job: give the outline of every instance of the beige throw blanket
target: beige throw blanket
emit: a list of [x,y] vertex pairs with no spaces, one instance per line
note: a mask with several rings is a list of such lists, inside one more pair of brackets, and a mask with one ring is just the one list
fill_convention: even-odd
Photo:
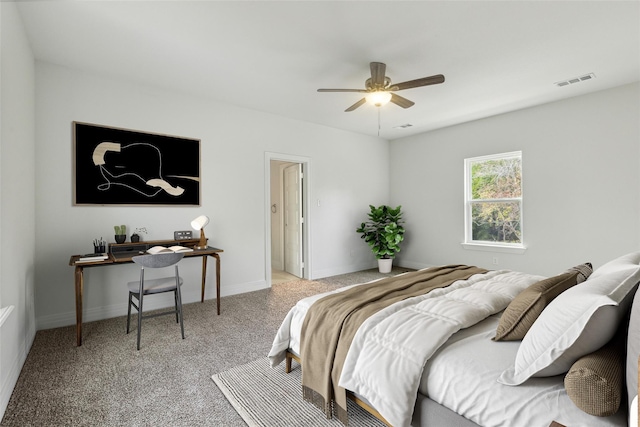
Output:
[[360,326],[368,317],[398,301],[425,294],[433,289],[445,287],[458,280],[465,280],[475,274],[485,273],[487,270],[472,266],[458,265],[437,267],[388,278],[369,284],[354,287],[346,291],[329,295],[315,302],[309,309],[304,320],[301,332],[302,385],[304,399],[313,403],[325,412],[327,418],[331,418],[334,413],[343,424],[348,425],[348,418],[346,410],[346,391],[338,385],[344,361],[354,336]]

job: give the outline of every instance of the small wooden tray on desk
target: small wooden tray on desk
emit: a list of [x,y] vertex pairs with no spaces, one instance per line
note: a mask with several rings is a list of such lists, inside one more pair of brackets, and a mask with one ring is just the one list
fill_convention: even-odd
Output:
[[138,255],[145,254],[148,249],[154,246],[164,246],[168,247],[178,245],[193,248],[193,251],[184,252],[184,258],[197,257],[202,257],[202,263],[201,302],[204,301],[207,260],[209,256],[216,258],[216,282],[217,314],[220,315],[220,258],[219,254],[224,250],[208,246],[204,249],[195,249],[194,247],[199,243],[199,239],[186,239],[182,240],[161,240],[138,242],[132,242],[119,244],[115,243],[109,245],[109,251],[107,259],[93,261],[86,261],[78,262],[83,255],[71,255],[69,265],[75,267],[76,320],[76,325],[77,345],[80,346],[82,342],[82,306],[84,282],[83,269],[89,267],[95,267],[133,263],[132,258]]

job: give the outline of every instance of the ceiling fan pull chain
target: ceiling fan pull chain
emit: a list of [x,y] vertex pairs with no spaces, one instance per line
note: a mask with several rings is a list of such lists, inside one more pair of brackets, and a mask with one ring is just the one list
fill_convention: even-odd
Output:
[[380,135],[380,131],[381,127],[380,124],[380,109],[381,111],[380,107],[377,108],[378,116],[378,138]]

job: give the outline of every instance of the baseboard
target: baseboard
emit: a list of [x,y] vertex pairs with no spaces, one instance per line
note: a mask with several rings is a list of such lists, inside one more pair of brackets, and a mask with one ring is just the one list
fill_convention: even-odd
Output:
[[[101,320],[126,315],[127,311],[126,293],[125,292],[122,303],[85,309],[83,313],[83,323]],[[75,325],[76,320],[75,311],[67,312],[38,317],[36,321],[37,325],[37,330],[49,329]],[[232,286],[223,286],[221,290],[221,297],[229,296],[264,289],[267,287],[265,280],[261,280]],[[169,307],[174,304],[172,294],[165,295],[159,295],[144,300],[144,311]],[[198,302],[201,300],[200,289],[194,289],[187,291],[183,286],[182,296],[183,304]],[[207,287],[206,290],[205,299],[215,299],[215,288]]]
[[9,370],[1,387],[0,396],[0,420],[3,417],[16,384],[23,365],[26,360],[26,353],[21,353],[16,357]]
[[260,280],[258,281],[250,282],[233,286],[225,287],[221,289],[221,297],[256,291],[267,288],[267,284],[265,280]]
[[35,338],[35,331],[29,331],[24,342],[24,350],[16,352],[16,356],[12,362],[9,368],[5,370],[5,365],[2,366],[2,384],[0,384],[0,421],[4,416],[5,412],[21,371]]
[[[126,300],[121,303],[115,305],[96,307],[85,310],[83,314],[83,322],[91,322],[126,315],[127,311]],[[47,316],[37,317],[37,330],[57,328],[75,324],[75,311],[64,312]],[[312,280],[376,268],[376,262],[368,262],[339,267],[312,271]],[[256,291],[267,288],[266,280],[260,280],[231,286],[223,286],[221,290],[221,297]],[[168,307],[173,304],[171,295],[166,295],[166,299],[158,297],[149,300],[145,304],[145,308],[150,310]],[[200,301],[200,292],[198,288],[187,291],[183,289],[183,304]],[[405,260],[399,261],[397,266],[414,269],[430,268],[432,265]],[[215,288],[207,287],[205,299],[215,299]]]
[[373,268],[377,268],[377,261],[374,259],[373,261],[369,261],[365,263],[355,264],[334,268],[322,269],[312,271],[311,279],[317,279],[329,277],[344,274],[356,272]]
[[429,264],[407,260],[400,260],[398,264],[399,267],[408,268],[418,270],[427,268],[435,266],[433,264]]

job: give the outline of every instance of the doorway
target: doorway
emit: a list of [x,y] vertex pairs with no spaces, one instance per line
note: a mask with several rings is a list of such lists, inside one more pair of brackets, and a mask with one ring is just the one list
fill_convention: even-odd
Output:
[[267,170],[268,182],[265,188],[268,203],[267,218],[266,276],[268,285],[305,278],[309,279],[308,258],[308,198],[308,172],[309,166],[308,159],[278,154],[267,153],[265,168]]

